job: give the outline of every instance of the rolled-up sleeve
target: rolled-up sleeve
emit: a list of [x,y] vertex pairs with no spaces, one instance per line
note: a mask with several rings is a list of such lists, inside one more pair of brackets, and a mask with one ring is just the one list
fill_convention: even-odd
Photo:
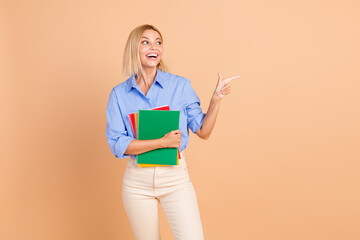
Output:
[[191,85],[190,80],[187,79],[186,88],[185,86],[186,92],[186,100],[187,104],[186,106],[187,118],[187,122],[188,126],[191,130],[194,133],[198,131],[201,128],[203,120],[205,116],[200,105],[200,100],[198,96],[194,90]]
[[124,154],[127,148],[130,143],[134,138],[128,135],[118,102],[116,93],[114,87],[110,94],[107,106],[106,113],[107,121],[106,128],[106,132],[105,134],[110,148],[112,153],[118,158],[122,159],[127,157],[131,155]]

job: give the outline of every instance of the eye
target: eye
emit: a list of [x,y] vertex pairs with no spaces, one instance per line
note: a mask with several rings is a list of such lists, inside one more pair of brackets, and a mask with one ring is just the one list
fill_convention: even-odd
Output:
[[159,42],[156,43],[159,43],[160,46],[162,43],[160,40]]
[[145,39],[143,42],[142,40],[142,43],[147,42]]

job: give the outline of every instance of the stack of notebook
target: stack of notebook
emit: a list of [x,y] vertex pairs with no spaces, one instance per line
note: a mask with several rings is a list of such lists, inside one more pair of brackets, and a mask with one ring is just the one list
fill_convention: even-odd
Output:
[[[170,111],[169,105],[160,107],[148,110],[140,110],[136,113],[128,114],[130,121],[135,138],[141,140],[145,140],[158,139],[162,137],[170,131],[179,129],[179,125],[180,111]],[[179,148],[160,148],[137,155],[137,164],[141,167],[167,166],[172,165],[178,165],[180,156]]]

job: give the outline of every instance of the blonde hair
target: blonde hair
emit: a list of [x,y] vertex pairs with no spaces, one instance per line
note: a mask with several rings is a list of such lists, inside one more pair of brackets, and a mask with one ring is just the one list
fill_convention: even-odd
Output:
[[[124,51],[123,60],[123,67],[122,72],[125,77],[135,74],[137,75],[142,72],[142,67],[139,54],[139,46],[140,40],[142,35],[145,30],[151,29],[159,33],[162,42],[163,42],[163,38],[160,32],[157,28],[152,25],[146,24],[137,27],[131,31],[127,40]],[[167,67],[164,63],[163,59],[162,58],[157,66],[157,68],[163,71],[168,71]]]

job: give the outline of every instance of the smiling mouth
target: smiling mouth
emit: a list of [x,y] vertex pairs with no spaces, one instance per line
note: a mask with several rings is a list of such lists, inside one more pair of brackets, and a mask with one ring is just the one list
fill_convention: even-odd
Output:
[[146,55],[147,58],[151,60],[156,60],[158,57],[158,55],[154,53],[153,53]]
[[156,57],[146,57],[151,60],[156,60],[158,58]]

